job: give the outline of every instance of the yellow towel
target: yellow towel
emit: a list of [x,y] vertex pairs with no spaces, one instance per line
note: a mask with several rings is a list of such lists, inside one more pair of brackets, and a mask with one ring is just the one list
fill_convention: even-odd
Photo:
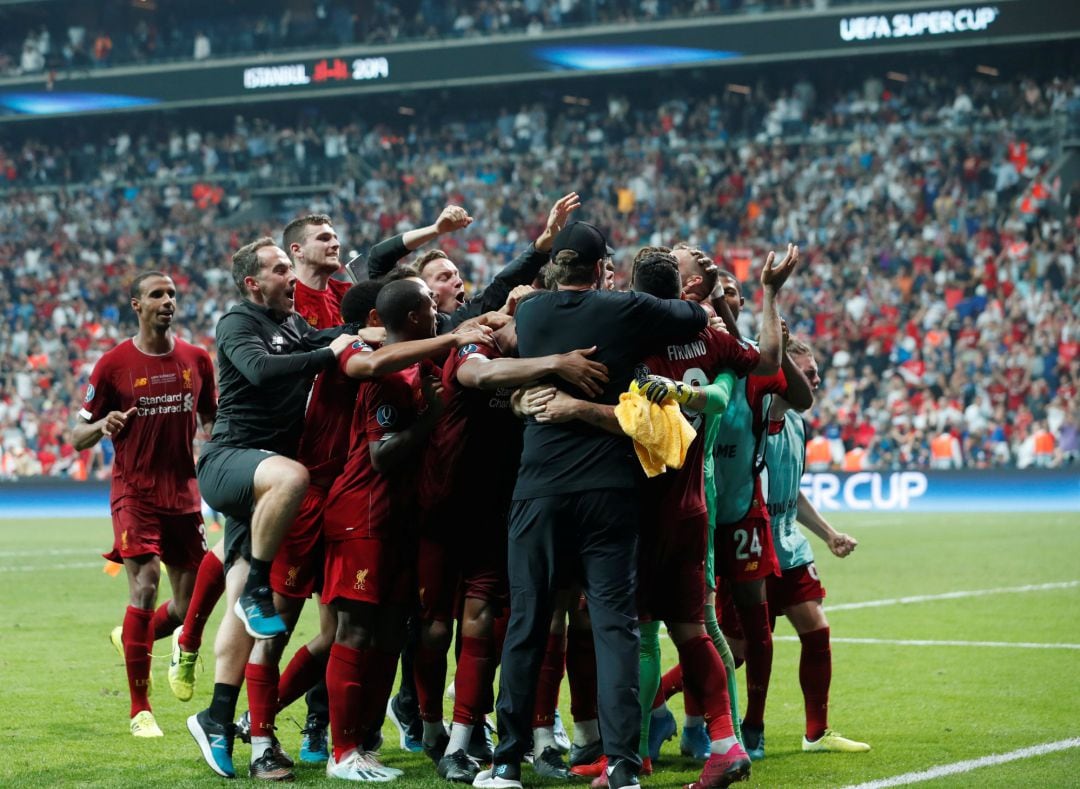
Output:
[[696,436],[696,432],[682,414],[679,405],[670,399],[659,405],[652,403],[641,394],[634,392],[625,392],[620,395],[620,401],[615,410],[615,414],[624,433],[633,439],[636,454],[647,476],[651,478],[663,473],[669,468],[682,468],[690,445]]

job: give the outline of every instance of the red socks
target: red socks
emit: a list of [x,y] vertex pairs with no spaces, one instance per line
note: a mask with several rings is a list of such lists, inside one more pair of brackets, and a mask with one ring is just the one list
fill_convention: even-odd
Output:
[[827,627],[800,635],[802,645],[799,672],[800,683],[804,697],[806,724],[806,739],[813,741],[819,739],[828,727],[828,699],[831,680],[831,662],[830,629]]
[[275,719],[278,703],[279,670],[277,665],[265,665],[248,663],[245,672],[247,686],[252,736],[273,736]]
[[747,709],[742,725],[757,728],[763,727],[763,719],[771,672],[773,653],[773,645],[768,613],[768,606],[765,601],[748,607],[739,607],[739,613],[746,640],[746,661]]
[[442,720],[442,698],[447,668],[447,659],[444,650],[432,649],[419,644],[414,656],[413,670],[420,715],[423,721],[434,722]]
[[559,690],[565,670],[565,634],[549,634],[547,646],[540,669],[536,693],[535,709],[532,724],[532,728],[554,726],[554,718],[558,703]]
[[153,611],[138,608],[128,605],[122,626],[122,636],[125,663],[131,701],[130,714],[133,718],[138,712],[151,709],[148,698],[152,639],[151,623],[153,616]]
[[361,720],[364,708],[363,685],[374,652],[369,649],[358,650],[336,643],[331,646],[326,673],[326,678],[329,701],[330,723],[334,758],[339,761],[346,752],[361,745]]
[[577,628],[569,628],[568,633],[566,659],[566,671],[569,682],[572,718],[576,721],[597,720],[597,670],[594,644],[591,631]]
[[[361,733],[365,737],[377,728],[383,721],[387,704],[392,693],[400,656],[398,652],[391,653],[372,649],[365,686],[365,704],[360,717]],[[440,695],[440,722],[441,720],[441,693]]]
[[299,648],[281,674],[277,692],[279,711],[287,707],[303,695],[326,676],[326,656],[315,656],[310,653],[309,648],[305,645]]
[[485,701],[490,697],[495,673],[494,643],[492,639],[462,636],[460,640],[461,644],[461,653],[455,675],[455,699],[453,713],[453,722],[468,725],[475,725],[482,722],[487,711]]
[[662,675],[661,682],[651,708],[655,709],[665,702],[673,696],[683,691],[683,677],[681,664],[676,664],[672,669]]
[[153,614],[151,622],[152,641],[156,641],[171,635],[180,622],[171,615],[168,610],[171,599],[159,606]]
[[712,640],[708,635],[703,634],[677,645],[680,664],[684,667],[683,674],[686,685],[687,708],[691,699],[700,702],[710,739],[714,741],[734,736],[725,668]]
[[225,591],[225,578],[223,565],[212,552],[207,552],[200,563],[192,596],[183,625],[183,631],[180,638],[181,649],[186,652],[198,652],[201,646],[203,633],[206,623],[216,604]]

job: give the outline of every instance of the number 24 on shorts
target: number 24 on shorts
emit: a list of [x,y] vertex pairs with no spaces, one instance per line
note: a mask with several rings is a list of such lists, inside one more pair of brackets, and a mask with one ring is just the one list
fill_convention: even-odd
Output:
[[758,557],[762,557],[763,549],[757,533],[756,529],[748,532],[746,529],[736,529],[733,534],[736,544],[736,550],[735,555],[738,560],[746,560],[750,559],[752,554]]

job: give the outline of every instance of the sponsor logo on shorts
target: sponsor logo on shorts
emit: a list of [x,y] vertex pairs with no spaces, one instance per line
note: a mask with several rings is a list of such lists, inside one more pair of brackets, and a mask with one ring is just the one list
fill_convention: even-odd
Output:
[[747,563],[745,570],[747,572],[752,572],[758,570],[759,562],[755,560]]
[[84,401],[88,403],[92,400],[95,394],[95,388],[92,384],[88,385]]
[[356,572],[355,578],[355,582],[353,586],[354,590],[362,591],[366,590],[366,582],[369,571],[367,568]]
[[306,320],[312,328],[317,328],[318,318],[314,313],[310,315],[306,316]]
[[128,547],[128,531],[124,530],[121,534],[121,550],[126,551]]
[[815,563],[811,562],[807,567],[807,571],[810,576],[816,581],[820,581],[817,569]]
[[297,583],[298,575],[300,568],[299,566],[290,566],[287,572],[287,577],[285,583],[286,586],[295,587]]
[[478,351],[478,346],[475,344],[468,344],[459,349],[458,356],[460,358],[465,358],[470,354]]
[[377,422],[381,427],[386,428],[392,427],[397,422],[397,411],[392,405],[384,405],[377,408],[376,417]]

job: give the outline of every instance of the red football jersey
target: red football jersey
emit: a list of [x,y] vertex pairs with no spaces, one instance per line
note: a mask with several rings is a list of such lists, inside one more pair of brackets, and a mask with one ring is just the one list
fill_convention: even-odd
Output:
[[338,366],[327,369],[316,378],[309,400],[297,459],[308,468],[312,483],[327,488],[344,468],[349,448],[350,430],[360,381],[348,377],[344,372],[349,359],[358,354],[373,352],[374,348],[361,340],[357,340],[338,356]]
[[413,365],[405,370],[360,383],[351,424],[348,454],[344,469],[329,491],[324,511],[324,535],[326,540],[342,540],[354,538],[379,538],[403,522],[412,509],[417,497],[411,488],[416,476],[417,463],[410,463],[391,474],[378,473],[373,467],[368,443],[381,441],[396,433],[409,428],[415,422],[423,400],[420,384],[420,365]]
[[493,347],[472,344],[451,351],[443,367],[442,378],[446,407],[430,438],[423,461],[419,488],[422,505],[431,509],[457,494],[477,489],[478,474],[482,468],[482,488],[490,498],[511,496],[521,457],[524,423],[513,415],[510,405],[512,389],[483,390],[464,387],[457,379],[458,369],[471,358],[499,359],[503,355]]
[[201,502],[197,486],[192,444],[196,431],[196,413],[216,414],[217,391],[211,359],[205,350],[175,338],[172,352],[162,355],[143,354],[129,338],[99,358],[92,372],[79,416],[87,422],[97,421],[110,412],[139,408],[121,432],[112,438],[115,448],[111,494],[112,509],[125,499],[136,498],[140,506],[165,513],[200,512]]
[[320,330],[341,325],[340,305],[344,295],[352,286],[349,282],[333,279],[329,279],[325,290],[318,291],[297,280],[294,293],[294,310],[299,314],[314,328]]
[[[759,352],[752,346],[743,344],[730,335],[710,329],[703,329],[691,343],[668,345],[659,353],[647,358],[644,363],[650,373],[667,377],[673,380],[700,386],[710,384],[720,372],[727,370],[739,377],[745,376],[758,364]],[[703,470],[704,454],[704,440],[699,436],[704,426],[704,414],[684,408],[683,413],[699,435],[691,444],[682,468],[659,476],[650,481],[646,489],[649,503],[667,518],[682,519],[694,516],[706,511]]]

